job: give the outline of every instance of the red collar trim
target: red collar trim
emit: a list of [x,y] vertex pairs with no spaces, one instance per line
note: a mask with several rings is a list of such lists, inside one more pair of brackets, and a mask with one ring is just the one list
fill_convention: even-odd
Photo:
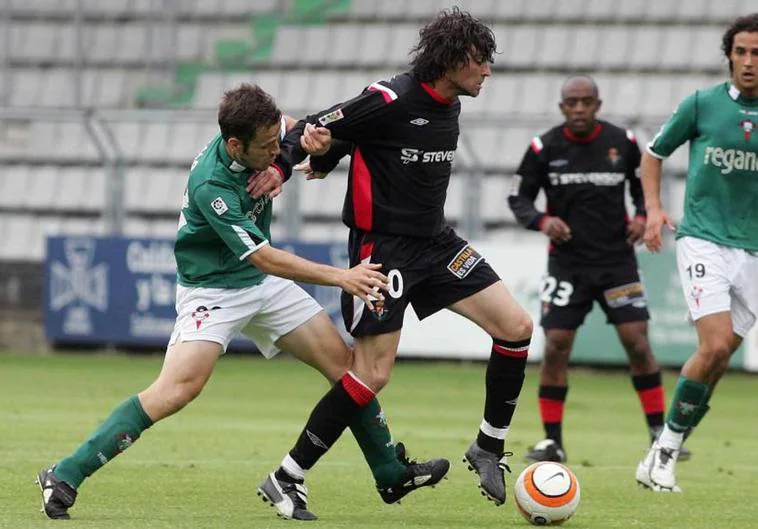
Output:
[[563,133],[565,138],[572,142],[585,144],[590,143],[596,139],[601,133],[603,128],[601,123],[596,123],[595,127],[592,130],[589,135],[582,137],[577,136],[566,126],[563,127]]
[[452,99],[448,99],[439,94],[431,85],[425,82],[421,82],[421,86],[433,99],[439,103],[447,105],[452,105],[455,101]]

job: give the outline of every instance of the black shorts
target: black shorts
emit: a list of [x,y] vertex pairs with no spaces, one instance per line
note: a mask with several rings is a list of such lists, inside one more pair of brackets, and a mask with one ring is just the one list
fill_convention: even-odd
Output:
[[362,262],[382,263],[382,272],[390,278],[390,292],[384,292],[384,304],[382,310],[373,313],[368,310],[360,298],[342,293],[342,311],[346,329],[355,337],[388,333],[402,328],[404,313],[409,302],[420,320],[472,295],[497,282],[500,278],[479,253],[455,233],[452,228],[447,228],[444,232],[432,238],[420,238],[397,236],[351,230],[349,242],[350,267]]
[[645,290],[638,271],[636,259],[632,259],[618,265],[608,266],[569,266],[550,259],[548,263],[548,272],[542,281],[540,291],[542,306],[541,326],[545,329],[557,329],[574,330],[581,326],[587,314],[591,311],[594,300],[599,303],[607,317],[607,323],[616,325],[628,322],[649,320]]

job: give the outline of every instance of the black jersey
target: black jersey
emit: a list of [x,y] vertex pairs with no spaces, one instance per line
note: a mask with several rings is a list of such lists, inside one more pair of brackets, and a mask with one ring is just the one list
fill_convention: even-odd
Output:
[[[638,215],[645,215],[643,194],[637,171],[640,161],[640,151],[633,133],[604,121],[599,121],[588,137],[578,138],[563,125],[552,128],[544,134],[533,139],[517,171],[520,182],[508,200],[510,206],[520,224],[531,230],[539,230],[545,215],[561,217],[570,227],[572,236],[569,241],[550,246],[551,257],[568,263],[585,264],[612,264],[634,257],[634,250],[627,242],[626,232],[628,217],[625,202],[625,182],[629,180],[631,196]],[[540,189],[544,189],[547,199],[547,210],[544,214],[536,210],[534,202]]]
[[351,154],[348,187],[343,209],[343,221],[349,227],[369,232],[416,237],[427,237],[440,234],[445,227],[444,206],[459,134],[460,101],[443,99],[432,87],[406,72],[389,80],[373,83],[355,98],[308,117],[290,131],[284,141],[281,156],[288,158],[283,165],[290,167],[305,156],[299,146],[299,140],[306,122],[318,124],[331,130],[333,138],[343,141],[323,157],[311,159],[315,170],[329,171],[343,154]]

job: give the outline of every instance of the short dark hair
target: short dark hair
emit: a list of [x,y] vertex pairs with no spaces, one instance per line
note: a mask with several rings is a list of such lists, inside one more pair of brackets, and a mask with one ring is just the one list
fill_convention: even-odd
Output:
[[736,34],[743,32],[758,32],[758,13],[752,14],[736,18],[733,22],[727,29],[723,35],[721,48],[729,63],[729,69],[731,73],[733,70],[733,65],[730,56]]
[[220,103],[218,113],[218,121],[222,137],[225,141],[234,136],[242,142],[245,149],[254,138],[258,129],[276,124],[281,118],[281,113],[272,97],[257,85],[243,83],[235,89],[225,91]]
[[488,26],[454,6],[451,11],[445,10],[441,11],[434,20],[419,31],[420,39],[418,43],[411,51],[411,71],[420,81],[431,82],[442,78],[445,72],[469,61],[469,55],[473,47],[478,55],[474,60],[492,62],[496,47],[494,34]]

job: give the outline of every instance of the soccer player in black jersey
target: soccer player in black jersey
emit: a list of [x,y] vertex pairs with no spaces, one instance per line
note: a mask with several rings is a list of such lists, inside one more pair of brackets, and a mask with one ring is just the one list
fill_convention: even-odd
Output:
[[[470,468],[478,474],[482,492],[499,506],[506,500],[504,471],[508,469],[504,443],[520,392],[533,327],[529,314],[518,304],[486,260],[444,221],[444,205],[459,133],[460,96],[477,97],[490,73],[496,46],[492,30],[469,14],[456,9],[442,12],[420,31],[420,40],[413,52],[410,71],[370,85],[359,96],[309,117],[295,126],[285,139],[278,164],[289,173],[293,164],[305,158],[302,149],[313,135],[328,132],[337,140],[323,157],[310,158],[314,172],[328,173],[343,155],[351,154],[348,189],[342,219],[350,229],[349,246],[351,263],[368,262],[381,263],[392,284],[375,312],[362,309],[352,296],[342,296],[345,325],[354,337],[355,358],[352,370],[322,400],[314,410],[302,435],[276,475],[280,478],[309,469],[341,433],[351,409],[377,393],[388,383],[398,347],[405,309],[410,303],[421,319],[446,308],[474,322],[492,338],[490,358],[485,375],[486,394],[483,417],[476,437],[464,454]],[[309,432],[319,431],[316,443]]]
[[[517,171],[518,183],[508,201],[519,223],[528,229],[541,231],[550,238],[548,269],[541,286],[542,324],[546,339],[539,386],[539,405],[546,436],[526,456],[529,461],[566,461],[562,435],[562,421],[568,386],[567,367],[576,333],[597,300],[610,323],[614,325],[629,360],[632,382],[642,405],[651,438],[655,438],[663,427],[664,398],[660,370],[650,348],[647,321],[649,317],[644,288],[639,275],[633,246],[641,241],[645,225],[645,212],[641,184],[636,172],[640,162],[640,151],[632,132],[595,118],[601,104],[596,83],[589,77],[577,76],[566,81],[562,88],[560,107],[566,121],[532,140]],[[632,220],[628,217],[625,204],[625,191],[627,181],[636,212]],[[547,196],[547,212],[539,212],[533,204],[541,188]]]

